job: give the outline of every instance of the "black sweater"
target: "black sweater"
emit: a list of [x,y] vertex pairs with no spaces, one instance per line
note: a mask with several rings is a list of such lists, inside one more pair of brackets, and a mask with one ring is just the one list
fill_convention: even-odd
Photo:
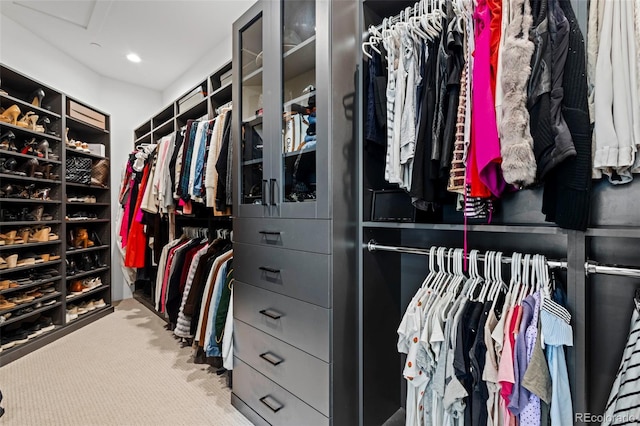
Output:
[[566,160],[555,170],[551,172],[545,185],[543,205],[542,211],[546,216],[546,221],[551,221],[564,228],[578,230],[584,230],[588,227],[590,206],[591,176],[592,155],[591,150],[591,129],[589,117],[586,72],[586,55],[584,38],[569,0],[560,0],[560,5],[570,23],[569,50],[564,70],[564,96],[562,106],[562,112],[571,133],[577,155]]

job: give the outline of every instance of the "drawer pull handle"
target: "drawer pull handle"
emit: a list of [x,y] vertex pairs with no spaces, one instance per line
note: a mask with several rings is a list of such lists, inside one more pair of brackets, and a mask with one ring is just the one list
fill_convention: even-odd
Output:
[[281,235],[281,232],[279,231],[259,231],[260,234],[267,235]]
[[276,320],[281,318],[282,316],[282,314],[272,310],[265,309],[258,312],[262,313],[261,314],[266,316],[272,319]]
[[271,273],[276,274],[280,273],[280,270],[278,269],[262,266],[260,266],[259,269],[263,271]]
[[274,366],[281,364],[284,360],[269,352],[266,352],[261,354],[258,356],[268,362]]
[[[267,395],[259,399],[260,401],[275,413],[276,413],[281,410],[284,406],[277,401],[273,398],[271,396]],[[278,405],[276,406],[272,403],[271,403],[267,401],[272,401],[276,403]]]

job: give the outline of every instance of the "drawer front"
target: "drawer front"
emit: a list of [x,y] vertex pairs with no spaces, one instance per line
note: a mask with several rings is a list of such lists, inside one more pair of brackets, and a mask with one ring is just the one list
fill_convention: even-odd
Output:
[[236,280],[257,286],[278,293],[324,307],[330,308],[330,256],[328,255],[282,249],[235,243],[234,248],[234,272]]
[[327,220],[292,219],[270,218],[262,218],[258,220],[249,218],[234,218],[234,241],[250,244],[327,254],[331,254],[330,247],[331,238],[330,229],[331,221]]
[[234,317],[262,331],[288,343],[326,362],[330,362],[330,343],[329,339],[330,323],[330,311],[324,308],[234,280]]
[[329,393],[330,371],[329,364],[240,321],[234,321],[234,355],[267,377],[322,413],[326,416],[330,415]]
[[237,358],[234,358],[233,385],[233,393],[272,425],[277,426],[326,426],[330,424],[329,419],[307,404]]

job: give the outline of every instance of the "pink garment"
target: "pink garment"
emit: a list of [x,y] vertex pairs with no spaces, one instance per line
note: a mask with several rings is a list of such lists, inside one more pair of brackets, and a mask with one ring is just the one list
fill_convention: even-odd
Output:
[[475,42],[472,99],[473,104],[472,111],[472,131],[474,148],[471,152],[477,168],[480,180],[494,196],[500,197],[507,187],[506,183],[503,177],[501,167],[501,156],[495,111],[494,95],[491,85],[490,45],[491,41],[490,24],[491,19],[489,7],[486,0],[479,0],[474,14],[475,24]]
[[514,342],[513,331],[513,325],[514,321],[517,317],[518,306],[509,309],[505,322],[503,350],[500,359],[498,371],[498,382],[501,386],[500,393],[501,397],[499,401],[500,406],[503,410],[503,418],[506,420],[513,416],[508,409],[509,399],[515,380],[515,376],[513,358],[513,346]]

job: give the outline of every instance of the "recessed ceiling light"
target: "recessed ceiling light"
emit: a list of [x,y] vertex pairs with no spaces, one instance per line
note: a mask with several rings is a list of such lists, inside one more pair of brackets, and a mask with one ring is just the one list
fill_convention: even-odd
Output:
[[135,63],[139,63],[141,62],[141,58],[138,55],[134,53],[131,53],[126,56],[128,60]]

